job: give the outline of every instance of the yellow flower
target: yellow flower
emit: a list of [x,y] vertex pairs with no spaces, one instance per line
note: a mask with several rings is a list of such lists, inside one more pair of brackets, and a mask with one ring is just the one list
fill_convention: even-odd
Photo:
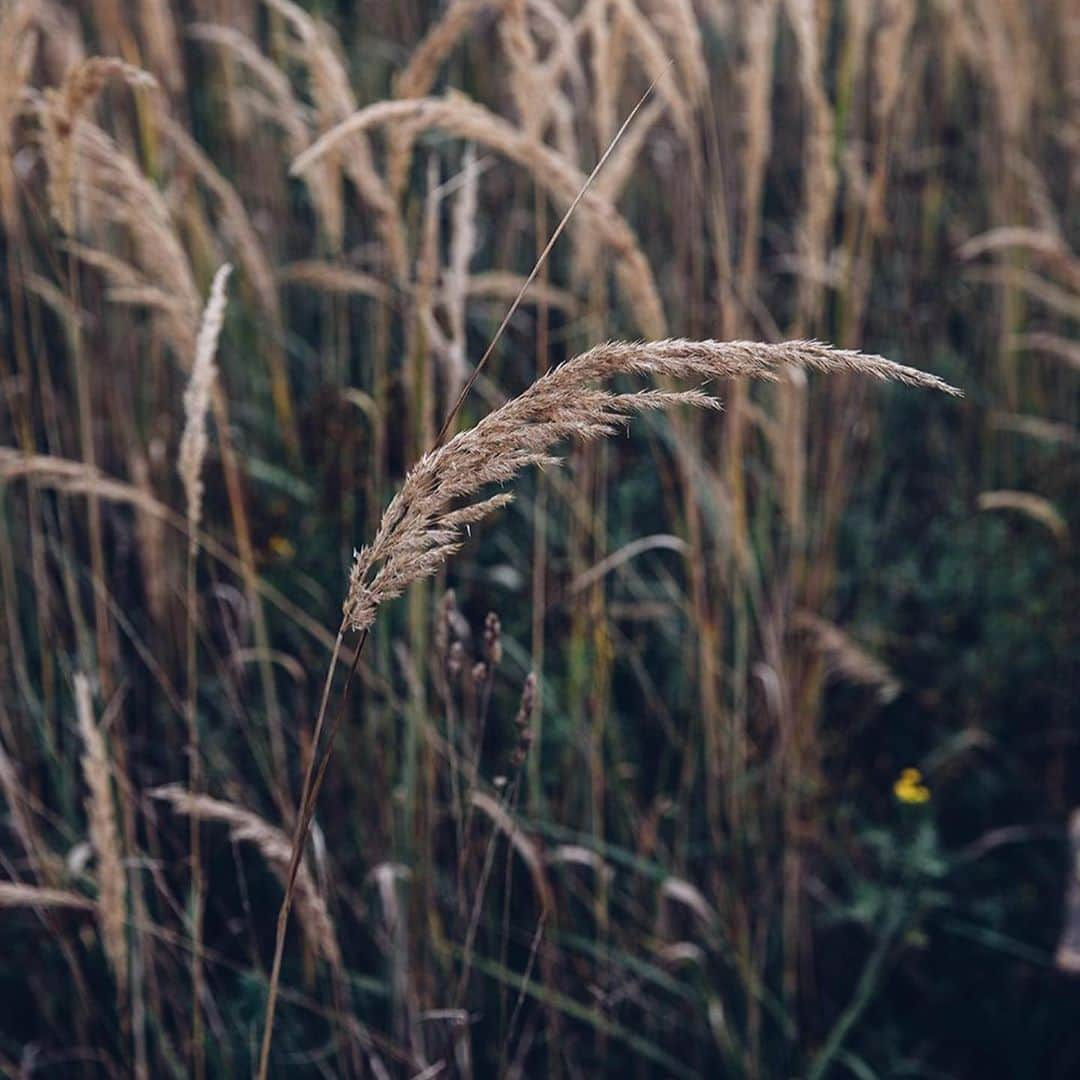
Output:
[[930,790],[922,781],[922,774],[917,768],[904,768],[893,786],[894,794],[899,801],[909,805],[925,804],[930,798]]
[[272,553],[277,557],[284,560],[290,560],[295,554],[295,547],[286,537],[275,535],[270,537],[268,545]]

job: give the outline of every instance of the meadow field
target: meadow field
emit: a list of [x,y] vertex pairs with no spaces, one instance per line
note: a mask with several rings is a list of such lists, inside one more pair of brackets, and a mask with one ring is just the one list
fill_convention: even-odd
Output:
[[1073,1078],[1080,1070],[1080,817],[1080,612],[1080,7],[1057,0],[0,0],[0,1074],[6,1077],[743,1078]]

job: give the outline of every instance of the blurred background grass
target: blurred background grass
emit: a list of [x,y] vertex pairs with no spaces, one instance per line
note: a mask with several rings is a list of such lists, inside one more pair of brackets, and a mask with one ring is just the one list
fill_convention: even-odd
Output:
[[[426,448],[569,201],[652,81],[655,87],[512,321],[457,422],[466,425],[558,361],[609,337],[820,338],[933,371],[966,390],[965,401],[817,376],[719,387],[724,416],[651,417],[609,444],[570,448],[568,468],[526,478],[513,505],[482,526],[442,576],[380,612],[321,799],[307,856],[313,889],[288,941],[272,1070],[328,1075],[1073,1076],[1080,1067],[1076,979],[1055,966],[1069,862],[1065,824],[1077,794],[1077,379],[1080,30],[1069,0],[783,0],[507,0],[368,4],[235,0],[0,0],[0,597],[0,854],[5,881],[24,887],[0,900],[0,1065],[10,1075],[186,1075],[197,1068],[192,1012],[204,1018],[208,1075],[249,1073],[259,1039],[281,882],[266,837],[290,831],[352,550],[368,539],[405,470]],[[175,462],[199,308],[222,261],[236,264],[221,346],[197,583],[198,684],[187,686],[184,503]],[[203,820],[205,989],[192,1010],[189,823],[159,787],[189,781],[183,701],[196,700],[205,792],[260,817],[269,834]],[[75,675],[89,677],[123,868],[121,952],[108,947],[102,848],[90,827]],[[479,134],[413,112],[369,129],[301,178],[289,164],[323,132],[373,102],[449,94],[490,110]],[[514,718],[528,671],[539,679],[528,754],[519,766]],[[91,86],[85,56],[120,56],[132,67]],[[501,618],[499,650],[483,634],[489,610]],[[641,301],[654,281],[666,326]],[[527,149],[514,154],[496,116]]]

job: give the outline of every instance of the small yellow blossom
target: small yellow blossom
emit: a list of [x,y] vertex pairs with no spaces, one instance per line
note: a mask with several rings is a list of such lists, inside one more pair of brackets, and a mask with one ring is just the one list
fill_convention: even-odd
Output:
[[270,537],[268,545],[272,553],[277,557],[284,560],[290,560],[295,554],[295,547],[286,537],[275,535]]
[[894,794],[898,800],[909,805],[924,804],[930,800],[930,790],[922,781],[922,774],[917,768],[904,768],[893,786]]

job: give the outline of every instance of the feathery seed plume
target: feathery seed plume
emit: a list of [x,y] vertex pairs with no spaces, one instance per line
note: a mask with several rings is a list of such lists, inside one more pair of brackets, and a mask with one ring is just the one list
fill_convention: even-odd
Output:
[[184,395],[185,425],[180,444],[178,459],[178,469],[184,485],[189,525],[196,529],[201,521],[203,489],[201,474],[207,447],[206,417],[209,407],[213,383],[217,374],[215,356],[224,318],[226,303],[226,283],[232,268],[227,262],[221,266],[215,275],[198,334],[195,359],[189,382]]
[[361,632],[371,626],[381,603],[401,594],[413,581],[433,575],[464,541],[466,528],[512,500],[508,492],[477,500],[478,493],[487,485],[507,483],[526,467],[558,463],[551,450],[566,438],[591,439],[608,436],[636,413],[683,404],[716,409],[720,402],[700,390],[649,390],[618,394],[592,385],[620,374],[648,375],[659,378],[707,380],[738,377],[776,378],[778,370],[791,365],[826,372],[848,371],[960,395],[960,391],[932,375],[871,355],[835,348],[813,341],[774,343],[667,340],[645,343],[612,342],[600,345],[549,371],[522,393],[417,461],[386,509],[373,542],[355,554],[344,610],[347,625]]
[[[204,795],[196,795],[177,785],[166,785],[150,792],[154,797],[168,802],[178,814],[226,824],[234,841],[252,843],[260,852],[274,873],[282,880],[286,879],[291,850],[291,840],[285,833],[254,813],[238,805]],[[318,952],[333,966],[341,965],[341,955],[335,931],[324,899],[306,862],[301,861],[298,869],[295,886],[296,903],[304,933],[313,949]]]

